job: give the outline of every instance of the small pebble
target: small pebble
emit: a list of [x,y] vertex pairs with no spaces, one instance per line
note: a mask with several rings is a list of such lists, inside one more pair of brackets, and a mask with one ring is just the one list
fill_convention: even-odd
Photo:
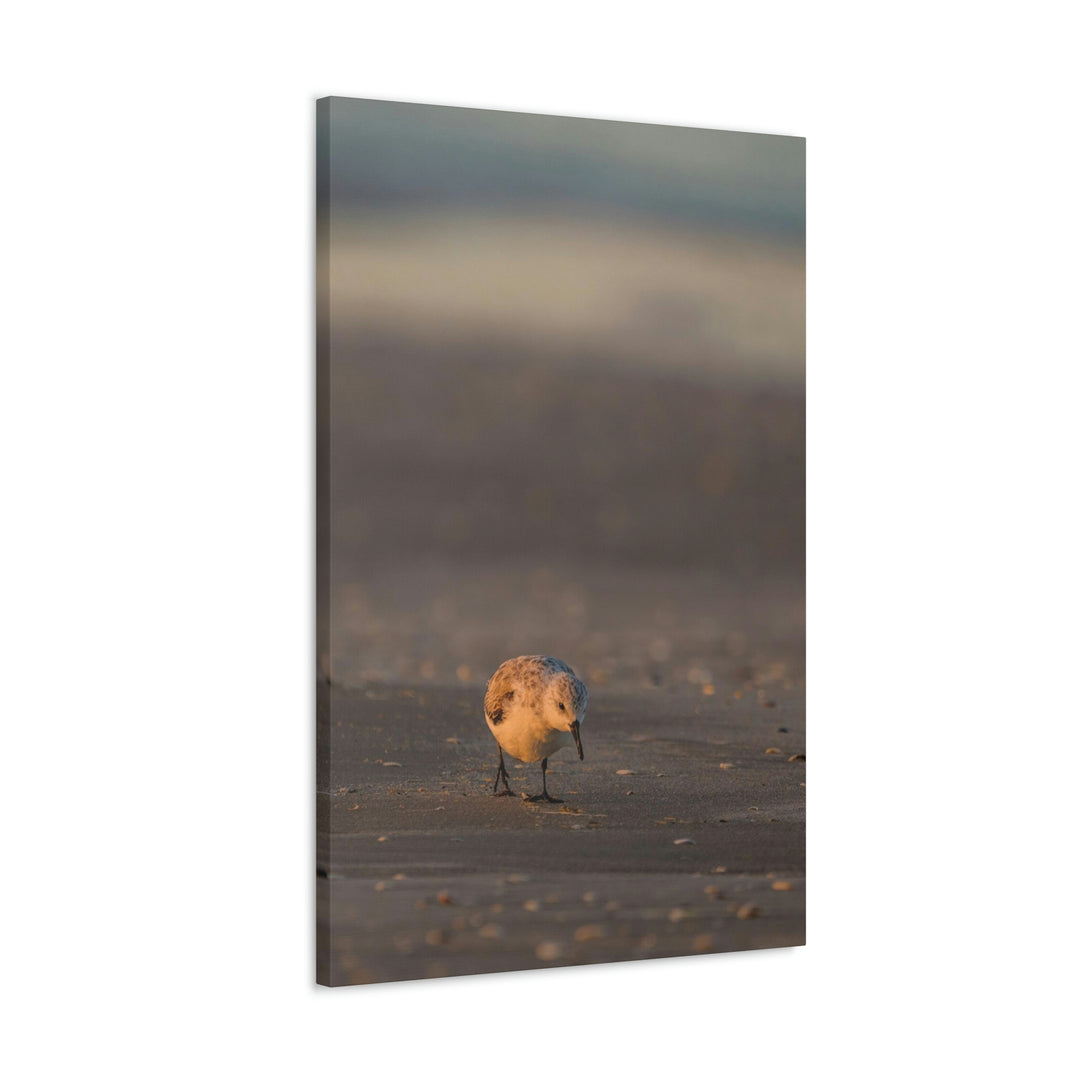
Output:
[[445,890],[439,892],[436,898],[438,902],[443,905],[452,905],[454,902],[449,893]]
[[705,887],[704,891],[706,895],[710,897],[710,899],[715,900],[721,899],[723,895],[718,887],[714,885],[710,885]]
[[527,875],[520,873],[510,873],[506,879],[507,883],[514,884],[521,884],[529,881],[529,877]]
[[582,901],[590,904],[596,901],[596,893],[592,891],[588,891],[582,895]]
[[406,873],[400,872],[393,875],[393,880],[406,880]]
[[692,945],[693,949],[698,952],[704,952],[709,950],[713,944],[713,939],[712,934],[698,934],[693,940]]
[[614,900],[606,902],[604,910],[609,911],[614,911],[619,909],[619,903]]
[[771,747],[766,749],[765,754],[781,754],[782,750],[779,748]]
[[377,842],[381,843],[387,841],[388,837],[384,835],[377,838]]
[[425,939],[428,945],[437,946],[448,943],[449,937],[445,930],[438,928],[434,928],[426,932]]
[[789,762],[797,762],[806,760],[806,755],[801,753],[790,756],[788,759]]
[[739,919],[744,920],[756,917],[760,914],[759,908],[752,904],[746,903],[739,907],[735,914]]
[[538,959],[542,961],[553,961],[559,959],[563,954],[563,948],[560,943],[552,941],[547,941],[538,944],[535,950],[535,954]]
[[715,874],[724,873],[727,871],[727,867],[721,865],[713,868],[711,872]]
[[772,889],[775,891],[790,891],[793,887],[791,882],[782,880],[777,880],[772,883]]
[[485,939],[492,940],[501,939],[504,935],[504,931],[502,927],[493,923],[489,923],[480,927],[478,931],[478,936]]
[[522,904],[523,909],[532,912],[536,912],[540,910],[541,904],[539,900],[535,899],[529,899]]
[[789,733],[789,729],[786,727],[780,727],[777,729],[779,733]]
[[673,841],[673,844],[677,846],[680,845],[691,845],[695,844],[695,840],[688,838],[680,838]]
[[586,942],[606,937],[607,932],[604,926],[599,924],[588,924],[580,927],[575,931],[574,938],[575,942]]
[[670,922],[677,923],[690,916],[689,913],[684,909],[676,907],[670,911],[668,917]]
[[384,891],[386,888],[386,881],[377,881],[374,886],[374,891]]
[[635,775],[635,771],[628,769],[621,769],[616,771],[616,775],[622,776],[631,775]]
[[382,763],[384,767],[403,767],[400,763],[392,761],[385,761]]

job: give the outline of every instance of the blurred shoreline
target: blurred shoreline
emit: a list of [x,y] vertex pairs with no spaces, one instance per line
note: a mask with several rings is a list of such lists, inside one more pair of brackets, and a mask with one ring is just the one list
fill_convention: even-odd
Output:
[[589,367],[600,363],[612,371],[641,371],[656,376],[718,377],[801,386],[805,371],[805,253],[803,244],[737,233],[719,233],[647,222],[580,218],[553,210],[547,217],[528,213],[384,214],[334,223],[327,250],[334,347],[346,357],[388,339],[424,351],[447,346],[451,357],[469,352]]

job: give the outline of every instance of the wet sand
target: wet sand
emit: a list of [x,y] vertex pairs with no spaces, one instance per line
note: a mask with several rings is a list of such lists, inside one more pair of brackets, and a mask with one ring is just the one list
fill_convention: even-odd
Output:
[[714,688],[712,693],[681,685],[593,690],[583,734],[584,762],[565,753],[551,758],[548,787],[564,804],[527,803],[519,795],[540,790],[539,766],[508,767],[517,798],[491,797],[497,754],[481,713],[482,682],[452,686],[372,684],[359,689],[320,686],[318,829],[318,981],[331,986],[804,944],[805,708],[802,686]]

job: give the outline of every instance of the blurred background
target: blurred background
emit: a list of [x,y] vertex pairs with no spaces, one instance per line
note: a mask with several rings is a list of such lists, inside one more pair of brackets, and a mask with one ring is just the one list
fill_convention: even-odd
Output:
[[804,140],[786,137],[334,98],[319,102],[319,520],[320,674],[337,683],[482,683],[506,656],[544,651],[565,658],[591,685],[699,687],[706,695],[739,686],[801,683],[804,677],[805,427],[804,352]]

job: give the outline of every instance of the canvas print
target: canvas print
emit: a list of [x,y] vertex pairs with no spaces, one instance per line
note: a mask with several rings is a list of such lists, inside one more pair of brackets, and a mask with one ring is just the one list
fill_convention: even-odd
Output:
[[805,939],[805,144],[802,138],[334,97],[317,102],[317,981],[334,986],[688,956],[801,945]]

